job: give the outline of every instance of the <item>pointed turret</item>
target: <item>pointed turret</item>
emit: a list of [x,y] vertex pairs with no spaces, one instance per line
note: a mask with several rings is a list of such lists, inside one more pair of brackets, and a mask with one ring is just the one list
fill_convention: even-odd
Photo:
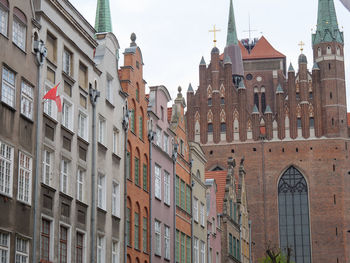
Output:
[[255,103],[252,114],[259,114],[259,111],[257,106]]
[[278,86],[276,90],[276,94],[283,94],[284,92],[280,84],[278,84]]
[[200,66],[204,66],[202,65],[206,66],[206,63],[204,58],[203,55],[200,62]]
[[187,93],[193,93],[194,91],[192,87],[191,82],[188,87]]
[[230,7],[228,23],[227,36],[227,41],[224,53],[225,61],[227,56],[228,57],[229,57],[231,61],[232,65],[232,75],[234,76],[233,80],[235,85],[238,86],[239,82],[243,79],[244,73],[243,68],[243,64],[241,50],[238,44],[237,31],[232,0],[230,0]]
[[97,33],[101,33],[112,32],[112,26],[110,8],[109,0],[98,0],[97,2],[97,6],[95,22],[95,29]]
[[288,72],[295,72],[294,68],[291,62],[288,70]]
[[320,70],[319,66],[318,65],[316,61],[313,66],[312,70]]
[[226,46],[237,45],[238,45],[237,31],[236,27],[235,18],[232,0],[230,0],[230,6],[229,17],[227,33],[227,41]]
[[338,24],[337,19],[335,8],[333,0],[318,0],[318,15],[317,28],[315,34],[313,34],[312,39],[313,45],[326,42],[337,42],[342,44],[344,43],[343,32],[340,32]]
[[268,104],[265,110],[264,114],[272,114],[272,111],[270,106]]

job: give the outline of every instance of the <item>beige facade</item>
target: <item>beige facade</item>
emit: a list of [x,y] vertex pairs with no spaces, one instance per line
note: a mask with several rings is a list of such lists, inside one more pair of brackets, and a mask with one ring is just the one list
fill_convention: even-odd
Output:
[[[194,244],[193,253],[194,258],[199,258],[199,262],[207,262],[210,255],[210,249],[208,249],[207,234],[207,217],[205,176],[205,171],[206,159],[204,153],[201,148],[199,144],[195,142],[189,142],[190,156],[191,163],[192,165],[191,169],[192,191],[192,236]],[[196,238],[198,241],[198,247],[196,244]],[[201,259],[204,257],[204,260]]]

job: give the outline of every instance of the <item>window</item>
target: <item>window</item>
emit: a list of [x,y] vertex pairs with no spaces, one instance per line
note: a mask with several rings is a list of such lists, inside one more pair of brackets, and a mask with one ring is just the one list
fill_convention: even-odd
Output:
[[[57,118],[57,107],[55,102],[51,100],[45,100],[44,103],[44,113],[45,113],[52,118],[55,119]],[[47,92],[53,87],[46,85],[45,90]]]
[[127,169],[126,173],[127,179],[130,179],[131,181],[131,165],[130,160],[131,162],[130,156],[130,152],[127,151],[126,158],[126,171]]
[[188,214],[191,214],[191,189],[189,185],[186,185],[186,210]]
[[114,101],[113,100],[113,89],[112,85],[113,83],[113,79],[109,78],[107,78],[106,94],[106,98],[112,105]]
[[43,169],[42,182],[46,184],[46,185],[50,185],[50,179],[52,171],[52,163],[51,165],[52,159],[52,154],[50,151],[46,150],[44,150],[43,153]]
[[208,106],[212,106],[212,98],[208,98]]
[[161,108],[161,120],[164,121],[164,109],[162,105]]
[[180,246],[180,242],[179,237],[180,233],[177,229],[176,231],[176,239],[175,243],[176,241],[175,256],[175,261],[178,262],[179,262],[179,258]]
[[105,211],[106,207],[106,191],[105,176],[101,174],[99,174],[98,177],[98,184],[97,182],[98,188],[98,197],[97,195],[98,200],[97,204],[99,208],[104,209]]
[[159,199],[161,199],[161,168],[157,165],[155,165],[155,197]]
[[205,213],[204,212],[205,208],[203,203],[200,203],[200,222],[201,226],[204,226],[205,223],[204,216]]
[[198,203],[199,205],[198,199],[194,198],[193,213],[194,221],[198,222]]
[[26,203],[31,203],[31,196],[32,182],[31,184],[32,176],[32,160],[33,159],[21,152],[19,152],[19,165],[18,186],[18,200],[22,201]]
[[60,228],[60,233],[59,250],[59,262],[62,263],[67,263],[68,261],[68,228],[65,227],[61,225]]
[[0,5],[0,33],[4,35],[5,36],[7,36],[8,24],[8,10],[5,8],[8,8],[8,3],[6,7],[3,7],[3,5]]
[[112,214],[115,216],[120,217],[120,191],[119,184],[115,183],[113,183],[112,196]]
[[134,162],[135,168],[134,166],[135,172],[135,183],[138,187],[140,184],[139,169],[140,167],[139,162],[140,164],[139,158],[135,157]]
[[84,184],[85,172],[81,169],[78,168],[77,173],[77,197],[76,197],[79,201],[83,202],[84,198],[83,193],[84,195]]
[[265,92],[262,92],[261,97],[261,105],[262,109],[261,107],[261,112],[262,112],[264,113],[266,109],[266,99]]
[[194,261],[192,262],[197,263],[199,263],[199,242],[198,238],[194,237],[194,250],[193,254],[194,252],[193,259]]
[[120,262],[119,257],[120,252],[119,251],[119,243],[115,241],[113,241],[112,244],[112,263],[118,263]]
[[254,105],[256,105],[259,110],[259,95],[256,91],[254,94]]
[[223,105],[225,104],[225,100],[224,97],[221,97],[220,104]]
[[220,262],[220,257],[219,252],[216,252],[216,261],[217,263]]
[[236,238],[234,237],[232,238],[233,248],[233,255],[236,259],[237,258],[237,254],[236,243]]
[[181,138],[180,143],[180,151],[181,155],[184,155],[184,142]]
[[135,133],[135,109],[131,109],[130,112],[130,127],[132,132]]
[[186,235],[183,233],[181,233],[181,249],[180,253],[181,257],[181,262],[185,262],[185,254],[186,252],[185,247]]
[[163,144],[164,142],[164,146],[163,150],[167,153],[169,152],[169,136],[166,134],[164,134],[164,139]]
[[10,235],[6,233],[0,232],[0,247],[1,263],[8,263],[9,261],[10,239]]
[[161,133],[162,133],[160,128],[157,127],[156,130],[156,142],[157,146],[161,147],[162,143],[160,142],[162,142],[161,137]]
[[301,118],[297,118],[297,126],[298,128],[302,128],[302,123]]
[[141,116],[139,116],[139,138],[142,139],[143,139],[143,117]]
[[170,174],[168,172],[164,171],[164,202],[169,205],[170,205],[170,199],[171,201],[170,194]]
[[308,188],[306,180],[303,176],[295,167],[291,166],[283,175],[280,180],[278,186],[279,223],[280,243],[280,247],[284,252],[287,247],[291,248],[293,252],[291,258],[292,261],[301,262],[311,262],[311,251],[310,238],[309,217]]
[[181,194],[180,198],[181,202],[181,208],[185,210],[186,208],[186,204],[185,187],[186,185],[184,181],[182,179],[181,182],[180,186]]
[[135,212],[134,217],[134,247],[135,249],[139,249],[139,244],[140,228],[140,221],[139,223],[140,217],[139,212]]
[[52,62],[56,62],[57,54],[56,55],[57,43],[57,38],[52,35],[51,33],[47,32],[46,42],[47,54],[47,59],[48,59]]
[[131,237],[130,239],[131,231],[131,210],[128,206],[127,208],[126,223],[126,233],[127,231],[126,241],[128,246],[131,246]]
[[213,133],[213,124],[212,123],[208,123],[208,133]]
[[113,132],[113,153],[118,154],[119,152],[119,132],[115,130]]
[[310,122],[310,128],[314,128],[314,118],[312,117],[311,116],[309,120]]
[[105,237],[100,235],[100,236],[97,237],[97,263],[105,263]]
[[79,87],[84,88],[82,89],[87,89],[88,85],[87,86],[88,79],[87,77],[88,69],[85,65],[80,62],[79,65]]
[[72,53],[66,49],[64,49],[63,54],[63,72],[64,72],[69,75],[71,75],[72,71],[71,73],[72,57]]
[[51,221],[48,220],[43,218],[42,220],[41,239],[41,247],[40,245],[41,251],[41,260],[44,260],[49,261],[50,259],[50,249],[51,243],[50,245],[51,239]]
[[76,235],[76,263],[83,263],[84,261],[84,234],[79,232],[77,232]]
[[166,226],[165,227],[164,241],[165,251],[165,256],[163,256],[167,259],[170,259],[170,227]]
[[186,263],[191,263],[191,237],[187,236],[186,247],[187,251],[186,252],[187,258],[186,256],[187,260],[186,258]]
[[80,111],[79,113],[78,124],[78,136],[79,136],[85,140],[87,141],[88,139],[88,123],[86,114]]
[[62,160],[61,163],[61,169],[60,186],[60,191],[66,194],[68,193],[68,171],[69,173],[68,161],[66,160]]
[[233,234],[229,233],[229,254],[232,255],[233,255],[233,240],[232,235]]
[[135,97],[136,97],[136,101],[140,102],[139,101],[139,87],[137,82],[136,92]]
[[64,99],[63,101],[62,112],[62,125],[66,127],[67,128],[72,131],[73,129],[73,106],[71,103]]
[[147,191],[148,189],[148,180],[147,173],[148,171],[147,164],[143,164],[143,190]]
[[200,242],[201,246],[201,251],[200,249],[201,253],[201,263],[205,263],[206,259],[205,261],[205,242],[202,241]]
[[156,220],[155,223],[155,254],[161,256],[161,224],[160,222]]
[[227,132],[226,131],[226,123],[221,123],[220,127],[220,131],[223,133]]
[[147,217],[143,217],[143,252],[147,252],[148,250],[148,246],[147,242],[148,236],[148,222]]
[[179,183],[180,185],[180,180],[178,176],[176,174],[175,188],[176,194],[175,192],[176,201],[176,205],[178,206],[180,205],[179,196],[180,192],[179,194],[180,188]]
[[99,124],[98,129],[99,130],[98,137],[98,142],[102,144],[105,144],[105,139],[106,135],[105,137],[106,127],[106,122],[104,118],[100,116],[99,120]]
[[15,106],[15,73],[12,71],[4,67],[3,66],[2,75],[2,83],[1,100],[5,103],[14,108]]
[[29,85],[26,82],[22,81],[21,98],[21,114],[22,114],[28,118],[31,119],[33,118],[33,88]]
[[[20,20],[17,16],[14,16],[13,23],[13,37],[12,39],[14,44],[16,44],[20,49],[25,50],[26,42],[26,25],[21,20],[25,19],[25,17],[22,17],[24,18]],[[22,12],[17,9],[18,10],[17,12],[21,13],[21,16],[25,16],[24,15]]]

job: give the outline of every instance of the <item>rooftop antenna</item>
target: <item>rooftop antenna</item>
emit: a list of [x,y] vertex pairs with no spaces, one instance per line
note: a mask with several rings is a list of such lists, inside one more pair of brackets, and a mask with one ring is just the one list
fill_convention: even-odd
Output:
[[248,49],[249,54],[252,48],[251,47],[251,34],[252,32],[256,32],[259,30],[252,30],[251,27],[251,22],[250,13],[248,13],[249,22],[248,20],[249,25],[249,29],[242,32],[248,32],[249,34]]

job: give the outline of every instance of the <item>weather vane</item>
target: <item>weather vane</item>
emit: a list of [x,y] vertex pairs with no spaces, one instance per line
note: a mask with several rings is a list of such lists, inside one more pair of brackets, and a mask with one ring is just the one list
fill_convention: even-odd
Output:
[[214,41],[214,47],[216,47],[216,43],[217,41],[216,36],[216,32],[220,32],[221,30],[216,28],[216,25],[214,25],[213,28],[213,30],[209,30],[209,32],[214,33],[214,38],[213,43]]
[[301,54],[303,52],[304,48],[302,47],[306,44],[302,41],[301,40],[299,44],[298,45],[300,46]]

